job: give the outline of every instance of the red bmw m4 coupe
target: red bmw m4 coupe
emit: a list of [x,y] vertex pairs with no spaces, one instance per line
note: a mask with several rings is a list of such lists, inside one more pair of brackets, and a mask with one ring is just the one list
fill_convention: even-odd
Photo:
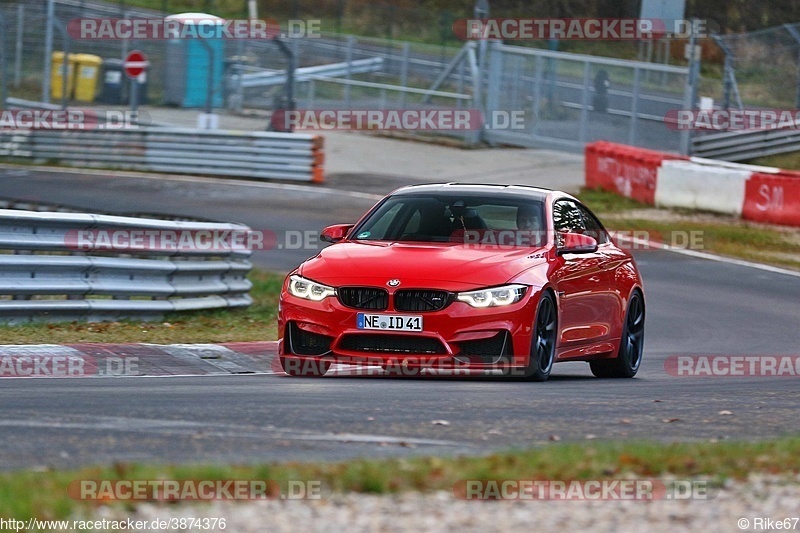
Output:
[[563,192],[525,186],[447,184],[406,186],[383,198],[355,224],[329,226],[320,238],[332,244],[294,270],[285,280],[279,304],[279,359],[286,373],[296,376],[321,376],[335,363],[376,369],[380,372],[412,374],[426,368],[486,371],[543,382],[550,376],[554,362],[588,361],[595,376],[607,378],[631,378],[641,366],[644,339],[645,303],[641,277],[631,253],[615,244],[595,215],[575,198]]

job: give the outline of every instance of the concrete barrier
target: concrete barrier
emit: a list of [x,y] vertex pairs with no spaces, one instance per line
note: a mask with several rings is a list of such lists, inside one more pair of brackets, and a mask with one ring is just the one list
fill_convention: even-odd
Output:
[[800,227],[800,173],[782,171],[777,174],[759,173],[753,173],[747,181],[742,215],[744,219],[748,220]]
[[586,146],[586,187],[606,190],[651,205],[702,210],[728,214],[752,221],[787,225],[800,227],[800,173],[773,168],[739,164],[699,158],[690,158],[606,142],[596,142]]
[[657,173],[664,160],[679,159],[688,159],[682,156],[662,153],[659,152],[601,141],[587,145],[586,150],[586,185],[591,188],[598,188],[612,192],[652,205],[654,201],[657,179]]
[[724,168],[698,164],[690,161],[664,161],[657,173],[657,182],[655,198],[655,205],[661,207],[677,207],[702,210],[741,216],[745,194],[745,183],[752,173],[748,170]]

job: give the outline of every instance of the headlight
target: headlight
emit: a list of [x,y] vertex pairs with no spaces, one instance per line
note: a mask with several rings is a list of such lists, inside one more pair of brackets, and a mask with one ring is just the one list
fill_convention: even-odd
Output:
[[524,296],[527,287],[523,285],[509,285],[507,286],[499,287],[460,293],[457,295],[457,299],[466,303],[473,307],[480,308],[499,306],[506,306],[514,303],[518,301]]
[[297,275],[290,276],[288,288],[289,293],[296,297],[316,301],[320,301],[328,297],[336,294],[335,289],[309,280]]

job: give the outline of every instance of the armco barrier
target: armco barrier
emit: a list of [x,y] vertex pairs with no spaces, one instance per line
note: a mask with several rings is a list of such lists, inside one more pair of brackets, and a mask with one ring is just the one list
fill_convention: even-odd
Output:
[[591,188],[599,188],[625,196],[650,205],[654,203],[657,179],[657,172],[664,160],[675,159],[688,159],[682,156],[668,154],[602,141],[586,145],[586,185]]
[[586,187],[604,189],[652,205],[705,210],[737,216],[753,221],[780,224],[800,227],[800,173],[780,170],[776,168],[752,166],[693,157],[689,158],[605,142],[596,142],[586,146]]
[[176,311],[248,306],[252,301],[249,295],[251,284],[245,277],[252,266],[248,259],[252,251],[234,247],[211,249],[176,249],[128,248],[112,251],[107,248],[79,247],[74,239],[79,231],[128,231],[141,230],[159,232],[248,232],[247,225],[174,221],[75,213],[41,212],[0,209],[0,290],[0,321],[16,323],[37,320],[98,320],[128,318],[154,318]]
[[172,173],[182,173],[262,179],[275,179],[320,182],[324,181],[323,166],[323,139],[320,135],[285,133],[257,132],[253,133],[172,128],[142,128],[121,130],[74,130],[62,131],[50,130],[0,131],[0,156],[29,159],[38,162],[57,162],[73,166],[137,170]]

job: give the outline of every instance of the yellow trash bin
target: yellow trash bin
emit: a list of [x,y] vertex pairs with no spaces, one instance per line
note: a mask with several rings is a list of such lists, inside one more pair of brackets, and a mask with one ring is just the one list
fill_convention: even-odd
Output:
[[[51,83],[51,99],[62,99],[64,83],[62,78],[63,74],[63,70],[64,52],[60,51],[52,52]],[[68,60],[66,89],[68,100],[72,96],[74,88],[75,54],[70,54]]]
[[98,56],[89,54],[74,54],[74,59],[76,67],[74,99],[79,101],[86,102],[93,102],[96,94],[102,58]]

